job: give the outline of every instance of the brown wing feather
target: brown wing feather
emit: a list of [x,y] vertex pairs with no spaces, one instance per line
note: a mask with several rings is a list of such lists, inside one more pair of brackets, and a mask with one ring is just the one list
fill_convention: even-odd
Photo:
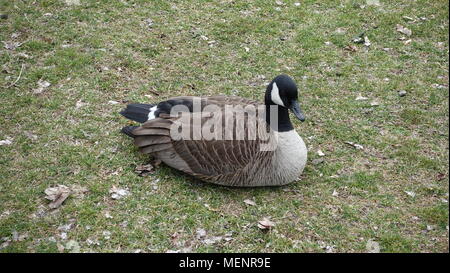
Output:
[[[199,140],[172,140],[170,129],[175,122],[182,125],[188,122],[192,125],[192,120],[196,118],[202,119],[201,125],[209,122],[215,126],[222,122],[222,136],[225,136],[225,123],[227,118],[231,125],[236,122],[237,117],[202,113],[188,113],[189,119],[185,120],[167,115],[162,115],[158,118],[148,121],[133,131],[133,135],[137,135],[135,142],[142,152],[152,154],[159,158],[168,165],[188,173],[202,180],[223,185],[238,186],[251,186],[255,175],[262,172],[262,168],[267,168],[270,160],[270,152],[260,152],[261,139],[249,140],[247,135],[241,140],[207,140],[203,138]],[[223,109],[226,105],[258,105],[254,101],[238,97],[213,96],[213,97],[202,98],[202,108],[207,105],[214,104]],[[248,120],[257,118],[255,113],[247,113],[244,123],[244,130],[248,129]],[[202,131],[201,127],[192,126],[190,134],[192,139],[194,132]],[[192,97],[177,97],[171,99],[192,99]],[[235,132],[232,137],[237,137]]]

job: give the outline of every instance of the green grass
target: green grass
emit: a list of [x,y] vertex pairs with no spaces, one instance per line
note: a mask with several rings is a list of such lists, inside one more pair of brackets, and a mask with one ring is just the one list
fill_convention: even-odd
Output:
[[[1,1],[0,13],[9,15],[7,19],[0,19],[0,42],[22,42],[15,50],[0,49],[0,140],[12,137],[12,144],[0,146],[0,252],[59,252],[71,239],[78,242],[82,252],[162,252],[187,248],[195,252],[325,252],[328,247],[337,252],[365,252],[368,239],[378,242],[382,252],[448,252],[448,120],[449,114],[448,63],[448,1],[381,1],[379,6],[366,5],[366,1],[297,1],[284,1],[284,7],[272,1],[106,1],[80,0],[81,5],[68,5],[63,0],[29,1]],[[301,103],[308,121],[294,124],[309,148],[309,162],[300,181],[281,188],[237,189],[205,184],[162,165],[149,177],[138,177],[133,170],[137,165],[149,162],[119,130],[129,122],[117,114],[127,102],[154,102],[178,95],[234,94],[262,101],[266,83],[279,73],[290,74],[298,83]],[[70,196],[59,209],[49,211],[43,190],[57,184],[85,186],[90,191],[82,197]],[[196,238],[196,230],[202,228],[211,236],[223,236],[231,231],[231,240],[208,245]],[[121,200],[111,200],[109,191],[113,185],[130,190],[131,195]],[[269,233],[259,230],[256,222],[264,217],[269,217],[278,224]],[[411,43],[399,40],[403,35],[394,30],[398,23],[412,30]],[[368,49],[351,41],[364,31],[372,43]],[[40,94],[33,93],[40,78],[52,84]],[[71,221],[75,223],[64,240],[58,227]],[[314,166],[318,148],[326,154],[324,162]],[[350,141],[363,145],[364,150],[357,150],[344,142]],[[253,199],[257,206],[246,206],[244,199]],[[15,241],[12,235],[17,233],[28,237]],[[345,50],[348,45],[356,45],[356,52]],[[403,98],[397,94],[400,89],[408,92]],[[359,94],[370,100],[355,101]],[[105,240],[104,231],[111,232],[110,238]],[[416,18],[412,23],[402,16]],[[149,17],[153,23],[150,28],[146,22]],[[110,99],[122,103],[109,105]],[[369,105],[375,99],[380,106]],[[30,140],[29,133],[38,137]]]

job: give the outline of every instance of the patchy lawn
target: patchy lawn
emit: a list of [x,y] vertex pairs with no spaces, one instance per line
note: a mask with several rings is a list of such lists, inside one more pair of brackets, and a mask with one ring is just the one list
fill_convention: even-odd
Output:
[[[0,252],[135,252],[193,251],[198,252],[361,252],[380,250],[384,252],[448,252],[449,133],[448,40],[448,1],[326,1],[318,3],[309,0],[243,1],[44,0],[40,1],[17,0],[0,2],[0,123]],[[142,177],[135,173],[136,166],[148,163],[150,159],[138,153],[131,140],[120,133],[120,128],[129,123],[117,113],[129,102],[154,102],[178,95],[234,94],[262,101],[266,84],[279,73],[287,73],[297,81],[307,122],[294,124],[309,148],[309,162],[300,181],[279,188],[237,189],[205,184],[162,165],[149,175]],[[77,190],[59,208],[49,209],[44,190],[58,184]],[[258,229],[258,222],[266,217],[276,224],[269,232]],[[110,191],[114,187],[130,192],[119,199],[112,199]]]

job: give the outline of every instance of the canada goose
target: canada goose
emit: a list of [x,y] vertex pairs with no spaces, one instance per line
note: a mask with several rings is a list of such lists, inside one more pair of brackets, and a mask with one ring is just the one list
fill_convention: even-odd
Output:
[[[141,126],[126,126],[121,131],[134,139],[135,144],[144,153],[152,155],[166,164],[204,181],[227,186],[245,187],[264,186],[279,186],[295,181],[303,171],[307,158],[307,149],[303,140],[296,132],[290,120],[288,110],[289,108],[300,121],[306,120],[297,101],[298,95],[297,86],[288,75],[279,75],[273,79],[267,87],[265,94],[265,102],[262,107],[255,101],[235,96],[175,97],[157,104],[130,104],[120,113],[127,118],[142,123]],[[213,137],[202,134],[205,124],[210,126],[207,133],[213,128]],[[258,121],[267,126],[254,126],[254,121]],[[232,115],[226,112],[230,107],[234,111]],[[262,115],[254,107],[263,108]],[[172,115],[177,111],[181,116]],[[238,135],[241,131],[245,132],[243,136]],[[202,122],[196,124],[196,119]],[[230,126],[221,126],[226,123]]]

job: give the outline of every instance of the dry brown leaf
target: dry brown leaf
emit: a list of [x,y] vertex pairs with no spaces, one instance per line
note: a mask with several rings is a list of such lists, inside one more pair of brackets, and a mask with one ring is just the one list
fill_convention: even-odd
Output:
[[406,34],[404,35],[410,36],[412,35],[412,31],[411,30],[407,28],[402,26],[403,25],[397,24],[396,26],[396,30],[401,33]]
[[344,47],[344,51],[345,50],[352,52],[356,52],[358,49],[356,46],[352,45],[346,45],[348,46]]
[[71,190],[66,186],[62,185],[58,185],[55,187],[50,187],[45,190],[46,197],[45,198],[52,201],[53,202],[49,203],[49,207],[53,209],[60,207],[63,202],[68,198],[71,193]]
[[111,194],[111,198],[116,200],[119,199],[120,199],[130,194],[130,192],[129,191],[125,189],[121,189],[113,185],[109,192]]
[[437,180],[439,181],[443,180],[446,176],[444,173],[438,173],[436,177]]
[[148,165],[139,165],[135,168],[135,172],[140,176],[145,177],[143,176],[148,176],[150,174],[154,172],[154,167],[150,164],[146,164]]
[[273,227],[277,224],[266,217],[265,216],[262,220],[258,221],[258,228],[262,229],[263,230],[269,230],[273,228]]

